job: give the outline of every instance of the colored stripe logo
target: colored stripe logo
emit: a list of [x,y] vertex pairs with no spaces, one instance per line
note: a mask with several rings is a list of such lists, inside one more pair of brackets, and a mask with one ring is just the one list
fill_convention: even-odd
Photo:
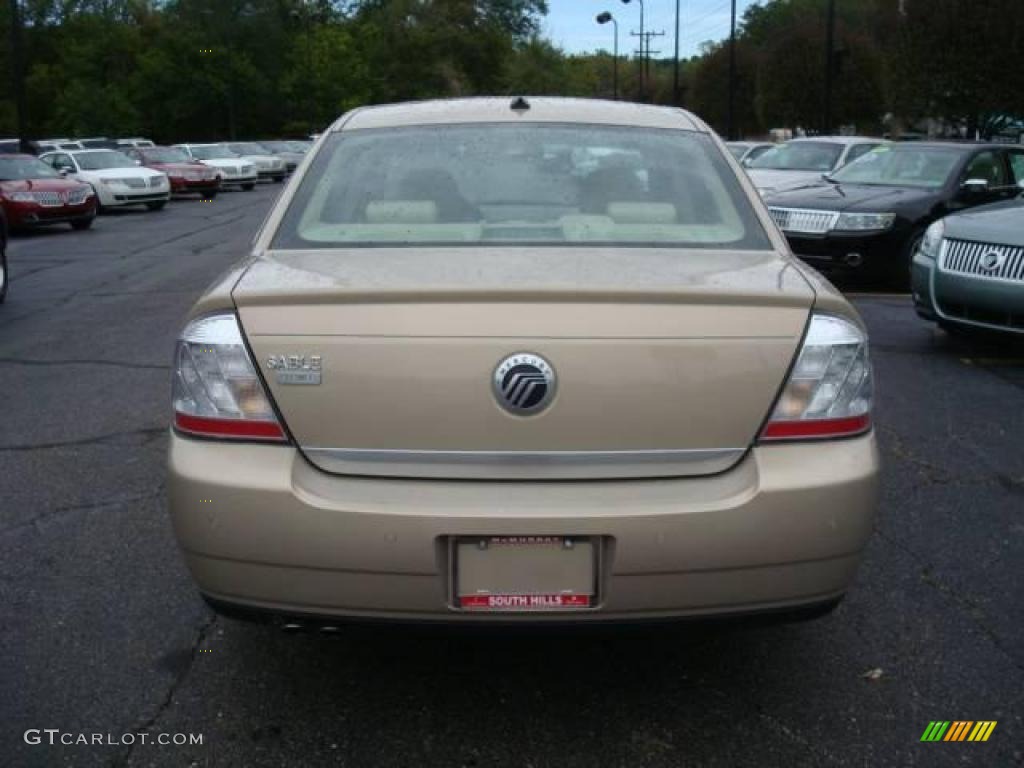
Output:
[[977,742],[988,741],[998,721],[930,721],[919,741],[926,742],[948,741],[961,742],[966,741]]

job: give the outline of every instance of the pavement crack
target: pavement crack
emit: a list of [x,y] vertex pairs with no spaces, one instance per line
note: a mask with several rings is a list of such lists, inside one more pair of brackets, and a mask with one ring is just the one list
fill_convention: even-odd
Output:
[[[198,629],[190,649],[189,660],[182,670],[177,674],[168,687],[167,691],[154,713],[131,730],[137,736],[146,733],[155,726],[172,704],[175,695],[190,673],[195,663],[198,653],[215,624],[218,616],[211,611],[206,619]],[[126,766],[130,763],[135,747],[141,739],[136,739],[127,748],[121,759],[115,760],[113,764],[117,766]]]
[[162,482],[157,491],[136,495],[104,499],[78,504],[60,506],[42,513],[24,521],[0,530],[0,536],[6,536],[29,527],[33,527],[56,518],[75,513],[96,511],[102,509],[155,500],[164,498],[165,493],[164,486]]
[[919,456],[908,447],[901,435],[891,428],[880,425],[876,428],[888,438],[885,445],[895,457],[915,466],[932,484],[948,484],[956,481],[956,474]]
[[145,445],[153,439],[166,433],[167,426],[140,429],[109,433],[102,435],[65,441],[57,441],[45,443],[33,443],[6,445],[0,445],[0,453],[9,452],[13,453],[79,447],[91,445],[103,445],[117,442],[129,438],[142,438],[141,444]]
[[54,360],[11,358],[0,358],[0,365],[15,365],[35,367],[82,365],[106,366],[130,369],[145,370],[169,370],[171,366],[154,364],[134,363],[124,361],[93,359],[76,359]]
[[[69,305],[82,296],[86,296],[93,292],[121,283],[129,278],[136,279],[150,266],[164,265],[164,260],[157,255],[151,264],[131,272],[121,273],[95,284],[71,292],[59,299],[42,305],[38,310],[32,311],[11,320],[7,327],[46,312],[51,314]],[[240,213],[211,224],[170,237],[164,240],[127,251],[117,257],[115,262],[122,261],[141,255],[156,253],[167,246],[246,219],[246,213]]]
[[1024,672],[1024,662],[1017,658],[1006,645],[995,629],[984,620],[984,608],[976,601],[965,596],[959,591],[944,583],[937,575],[933,565],[928,559],[900,540],[884,532],[876,525],[873,531],[880,539],[903,552],[920,564],[920,581],[935,590],[961,611],[968,619],[1009,661],[1018,670]]

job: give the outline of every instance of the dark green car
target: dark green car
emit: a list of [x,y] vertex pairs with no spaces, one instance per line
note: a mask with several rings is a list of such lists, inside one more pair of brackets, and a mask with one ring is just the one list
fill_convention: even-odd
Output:
[[952,331],[974,329],[1005,331],[1024,335],[1024,195],[1013,200],[980,207],[938,220],[929,227],[913,258],[912,288],[915,307],[919,315]]

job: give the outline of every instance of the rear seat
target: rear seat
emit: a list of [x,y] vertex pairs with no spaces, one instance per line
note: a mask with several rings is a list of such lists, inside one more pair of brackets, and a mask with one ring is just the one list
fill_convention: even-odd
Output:
[[615,201],[609,203],[607,207],[608,216],[617,224],[675,224],[677,220],[677,210],[673,204],[660,202],[637,202]]
[[387,201],[372,201],[367,204],[365,211],[365,219],[367,223],[378,224],[432,224],[438,222],[439,215],[437,203],[429,200],[391,200]]

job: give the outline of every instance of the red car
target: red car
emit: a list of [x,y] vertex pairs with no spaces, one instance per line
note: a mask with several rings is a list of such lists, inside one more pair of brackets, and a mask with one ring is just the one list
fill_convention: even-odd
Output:
[[165,173],[170,181],[172,194],[198,193],[203,200],[213,200],[220,188],[220,178],[215,169],[191,159],[179,149],[169,147],[157,146],[131,148],[123,151],[141,165]]
[[12,154],[0,156],[0,207],[5,215],[10,230],[58,223],[70,223],[73,228],[81,230],[90,227],[97,213],[97,200],[91,185],[64,178],[54,169],[30,155]]

